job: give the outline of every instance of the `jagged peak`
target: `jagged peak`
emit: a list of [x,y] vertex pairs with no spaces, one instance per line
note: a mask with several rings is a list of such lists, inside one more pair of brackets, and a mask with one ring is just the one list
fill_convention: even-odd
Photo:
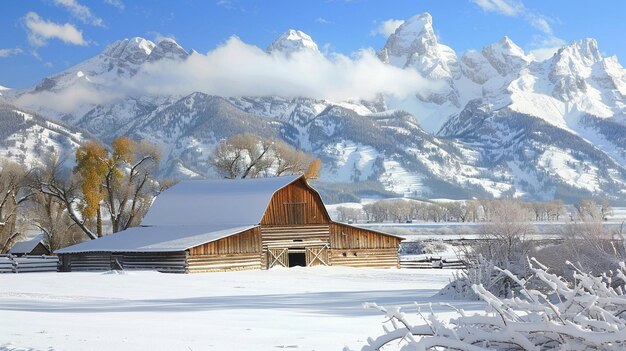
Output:
[[148,60],[152,62],[165,58],[170,59],[184,59],[189,56],[189,53],[172,38],[165,38],[160,41],[150,54]]
[[603,59],[599,49],[596,39],[590,38],[585,38],[585,39],[574,41],[568,45],[558,50],[555,56],[555,59],[558,60],[565,58],[570,58],[582,60],[581,61],[586,64],[592,64]]
[[302,31],[293,29],[289,29],[275,40],[267,49],[267,53],[281,53],[289,55],[295,52],[304,51],[309,51],[319,53],[319,49],[317,45],[309,35]]
[[104,55],[110,56],[122,59],[131,59],[131,61],[136,61],[142,57],[145,59],[153,50],[157,46],[153,42],[147,39],[139,37],[132,37],[134,38],[119,40],[108,46],[103,52]]
[[494,60],[503,61],[509,61],[512,59],[518,59],[524,62],[529,62],[533,59],[527,55],[521,47],[520,47],[507,36],[504,36],[503,38],[496,42],[492,44],[485,46],[482,51],[483,55],[489,59],[490,61]]
[[394,65],[403,65],[410,56],[416,53],[421,55],[426,54],[431,55],[438,51],[439,44],[432,26],[432,16],[428,13],[422,13],[410,18],[397,28],[395,32],[389,37],[384,47],[379,55],[383,61],[388,62],[394,57],[403,58],[399,62],[395,62]]

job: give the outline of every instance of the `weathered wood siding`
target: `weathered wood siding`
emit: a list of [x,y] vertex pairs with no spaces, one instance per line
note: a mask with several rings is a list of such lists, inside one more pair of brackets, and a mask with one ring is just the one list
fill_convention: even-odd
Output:
[[341,265],[357,267],[398,267],[398,257],[397,252],[399,247],[400,239],[396,237],[376,232],[339,223],[332,223],[330,226],[330,261],[331,265]]
[[298,226],[265,226],[261,227],[261,233],[262,243],[264,248],[271,247],[297,247],[318,246],[328,244],[330,235],[329,225],[302,225]]
[[387,268],[398,267],[398,260],[397,249],[393,248],[387,249],[330,249],[330,261],[332,266],[370,267]]
[[261,269],[261,238],[260,229],[257,227],[241,233],[189,249],[189,256],[187,260],[189,272],[205,272],[234,270],[257,269]]
[[167,252],[145,253],[129,253],[92,252],[88,253],[61,254],[61,267],[62,271],[105,271],[113,269],[136,270],[156,270],[161,272],[176,273],[183,273],[187,271],[186,252]]
[[228,271],[236,270],[259,269],[261,268],[261,260],[260,253],[244,253],[240,254],[229,254],[207,255],[201,255],[189,256],[187,260],[188,264],[188,272],[192,273],[205,272]]
[[189,251],[189,256],[212,255],[235,254],[242,253],[260,253],[261,244],[260,233],[260,229],[257,227],[219,240],[191,248]]
[[277,191],[272,198],[261,222],[262,226],[304,224],[325,224],[331,222],[320,198],[315,191],[306,184],[304,180],[300,179],[289,185]]

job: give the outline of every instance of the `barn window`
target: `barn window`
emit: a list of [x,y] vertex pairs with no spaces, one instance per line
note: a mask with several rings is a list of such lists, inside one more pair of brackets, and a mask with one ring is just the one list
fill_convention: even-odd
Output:
[[286,219],[288,224],[305,224],[305,202],[295,202],[293,203],[284,203],[285,210],[286,214]]

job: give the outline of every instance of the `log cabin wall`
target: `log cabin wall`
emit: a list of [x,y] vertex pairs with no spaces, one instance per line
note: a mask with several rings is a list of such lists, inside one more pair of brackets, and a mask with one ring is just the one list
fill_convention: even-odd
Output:
[[398,257],[397,253],[399,245],[401,239],[380,233],[339,223],[332,223],[330,226],[330,261],[331,265],[342,265],[356,267],[398,267]]
[[307,185],[303,179],[299,179],[291,184],[277,191],[272,198],[268,207],[261,221],[261,226],[291,225],[324,224],[330,223],[330,219],[318,194]]
[[191,248],[187,257],[188,269],[189,272],[205,272],[234,270],[255,269],[261,269],[261,241],[260,228],[257,227],[238,234],[234,235],[212,242]]

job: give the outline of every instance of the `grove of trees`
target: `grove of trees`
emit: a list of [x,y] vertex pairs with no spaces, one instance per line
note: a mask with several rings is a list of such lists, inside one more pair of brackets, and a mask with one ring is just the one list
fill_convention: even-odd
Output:
[[65,161],[53,154],[43,165],[31,169],[6,161],[0,167],[0,252],[4,253],[18,241],[28,228],[36,228],[44,234],[44,243],[51,251],[87,239],[94,239],[103,235],[105,231],[104,221],[108,224],[108,232],[118,232],[138,224],[157,194],[172,184],[171,180],[158,181],[155,176],[159,165],[160,155],[155,145],[142,141],[138,142],[126,137],[114,139],[111,146],[107,147],[94,141],[88,141],[78,148],[75,155],[75,165],[71,170]]

